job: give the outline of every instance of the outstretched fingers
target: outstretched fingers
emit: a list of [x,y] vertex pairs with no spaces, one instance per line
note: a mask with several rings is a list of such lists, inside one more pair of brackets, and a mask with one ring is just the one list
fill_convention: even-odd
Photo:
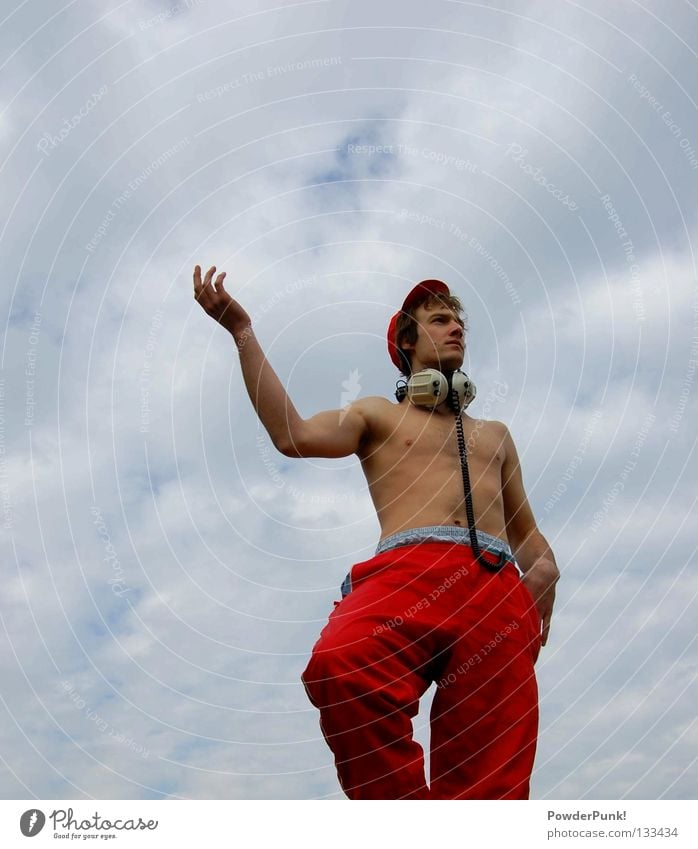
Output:
[[196,265],[194,271],[193,278],[195,299],[200,300],[201,296],[204,292],[204,285],[201,278],[201,267],[198,265]]
[[204,279],[204,287],[208,286],[211,282],[212,277],[215,272],[216,268],[215,266],[212,266],[208,271]]
[[[205,275],[203,283],[201,277],[201,267],[196,264],[194,271],[193,278],[195,298],[203,304],[207,301],[212,293],[210,287],[212,277],[217,267],[212,266]],[[225,273],[218,275],[217,284]]]

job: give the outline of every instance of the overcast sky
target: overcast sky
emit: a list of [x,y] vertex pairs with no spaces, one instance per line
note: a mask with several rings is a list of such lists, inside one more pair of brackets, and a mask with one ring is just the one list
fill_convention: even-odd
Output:
[[[562,571],[550,640],[540,654],[541,730],[531,798],[694,799],[696,759],[696,362],[698,358],[698,295],[694,254],[698,185],[698,10],[687,0],[548,2],[304,2],[292,4],[185,2],[25,2],[8,11],[0,27],[0,233],[4,271],[0,376],[0,491],[3,579],[0,661],[0,795],[5,798],[344,798],[300,676],[350,565],[372,556],[380,532],[357,458],[289,460],[276,452],[248,402],[233,341],[192,299],[193,265],[227,270],[226,286],[252,314],[258,338],[302,416],[366,395],[392,396],[397,375],[384,347],[387,322],[413,284],[424,277],[444,278],[465,303],[470,326],[466,367],[479,389],[471,414],[506,421],[517,444],[531,505]],[[427,745],[429,693],[415,722],[417,738]]]

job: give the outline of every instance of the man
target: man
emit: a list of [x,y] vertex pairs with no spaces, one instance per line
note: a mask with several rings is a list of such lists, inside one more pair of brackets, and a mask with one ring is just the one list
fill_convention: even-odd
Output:
[[[538,731],[538,696],[534,665],[547,640],[559,571],[547,542],[537,528],[525,493],[516,449],[507,427],[502,422],[477,420],[461,411],[480,556],[470,547],[455,412],[445,403],[428,410],[406,400],[396,404],[382,397],[363,397],[342,410],[326,411],[301,419],[254,337],[249,315],[223,288],[224,272],[213,281],[215,266],[202,279],[199,265],[194,272],[195,296],[207,312],[229,330],[237,344],[245,384],[256,411],[278,450],[288,457],[359,457],[380,522],[381,534],[376,556],[352,566],[302,677],[309,699],[320,711],[320,727],[334,755],[339,781],[347,797],[354,799],[528,799]],[[460,302],[442,281],[427,280],[414,287],[387,328],[390,358],[406,377],[431,367],[450,377],[464,362],[464,327]],[[419,700],[433,681],[437,684],[431,712],[430,787],[425,781],[423,750],[412,738],[412,717],[417,713]]]

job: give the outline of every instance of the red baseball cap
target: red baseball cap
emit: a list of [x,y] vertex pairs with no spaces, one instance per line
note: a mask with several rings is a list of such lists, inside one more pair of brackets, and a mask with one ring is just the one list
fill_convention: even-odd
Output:
[[403,302],[401,310],[391,317],[387,333],[387,341],[390,358],[397,368],[402,371],[404,365],[396,343],[395,333],[398,318],[402,312],[406,312],[412,306],[424,300],[431,294],[442,294],[450,297],[449,287],[442,281],[434,279],[428,279],[420,282],[410,291]]

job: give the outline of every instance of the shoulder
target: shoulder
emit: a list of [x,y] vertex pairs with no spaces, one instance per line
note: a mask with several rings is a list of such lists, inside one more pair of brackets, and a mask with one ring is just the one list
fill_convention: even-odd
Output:
[[351,409],[360,414],[370,423],[391,414],[392,411],[398,407],[397,402],[393,403],[383,396],[367,396],[351,402]]
[[503,463],[515,456],[515,448],[508,428],[506,424],[497,420],[492,420],[474,419],[474,430],[480,431],[481,435],[499,456]]
[[351,410],[359,414],[364,421],[367,436],[376,437],[388,430],[394,429],[396,425],[395,418],[399,410],[398,402],[393,402],[382,396],[366,396],[351,403]]
[[475,428],[480,429],[493,436],[497,436],[501,439],[510,438],[509,430],[503,422],[496,420],[489,420],[472,418],[472,421]]
[[393,402],[382,396],[367,396],[357,399],[351,403],[352,408],[362,413],[382,412],[398,406],[397,402]]
[[498,434],[503,438],[511,438],[509,430],[506,424],[500,421],[496,420],[486,420],[486,425],[490,428],[491,432]]

